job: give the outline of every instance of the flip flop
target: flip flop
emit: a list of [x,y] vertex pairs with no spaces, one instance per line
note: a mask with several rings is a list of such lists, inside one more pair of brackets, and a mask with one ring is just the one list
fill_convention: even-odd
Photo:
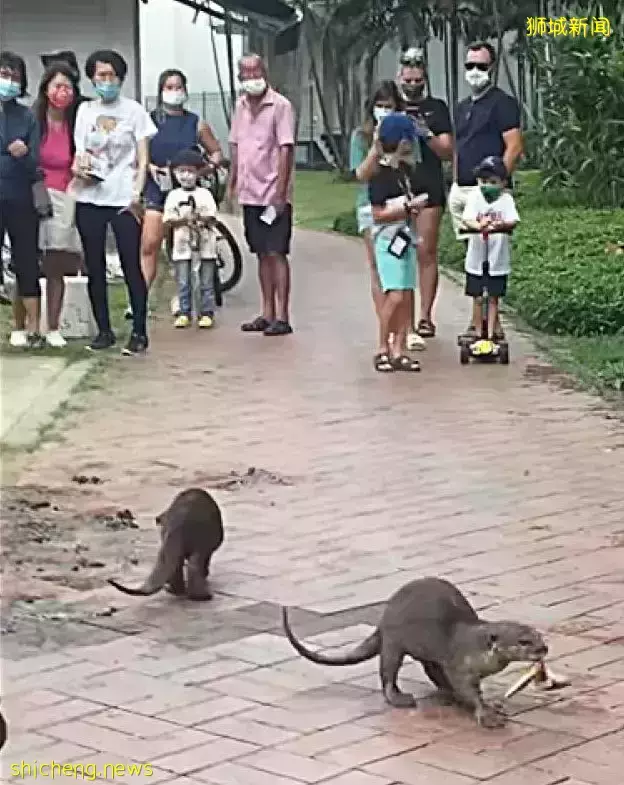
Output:
[[263,332],[270,326],[270,322],[263,317],[259,316],[249,322],[243,323],[241,326],[241,330],[244,332],[256,332],[258,333]]

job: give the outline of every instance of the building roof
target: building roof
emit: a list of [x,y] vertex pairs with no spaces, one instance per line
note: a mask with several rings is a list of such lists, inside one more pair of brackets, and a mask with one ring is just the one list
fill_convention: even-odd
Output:
[[[216,8],[206,0],[175,0],[201,13],[206,13],[220,20],[226,19],[221,8],[230,11],[238,17],[252,19],[261,28],[275,35],[276,53],[281,54],[295,49],[298,45],[301,14],[297,11],[285,0],[216,0],[220,8]],[[235,19],[236,23],[243,19]]]

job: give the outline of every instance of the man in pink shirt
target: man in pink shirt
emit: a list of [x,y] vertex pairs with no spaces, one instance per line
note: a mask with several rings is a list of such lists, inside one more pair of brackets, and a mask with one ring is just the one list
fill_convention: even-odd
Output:
[[269,86],[265,64],[258,55],[246,55],[239,62],[238,75],[242,91],[233,116],[230,134],[231,156],[230,199],[235,193],[243,209],[245,236],[250,249],[259,258],[259,276],[262,299],[262,314],[240,328],[246,332],[261,332],[267,336],[287,335],[292,332],[289,317],[290,271],[288,258],[292,231],[292,199],[295,135],[293,110],[290,101]]

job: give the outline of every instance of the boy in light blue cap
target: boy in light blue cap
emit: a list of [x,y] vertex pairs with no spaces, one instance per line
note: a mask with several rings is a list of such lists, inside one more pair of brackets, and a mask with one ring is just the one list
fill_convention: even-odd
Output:
[[383,152],[378,173],[369,182],[369,195],[374,222],[373,233],[377,269],[384,298],[379,313],[379,345],[374,360],[374,368],[380,372],[408,371],[413,372],[420,371],[420,364],[408,356],[406,344],[408,332],[411,328],[411,295],[417,284],[416,269],[416,236],[411,220],[427,203],[426,195],[414,196],[414,150],[417,143],[417,131],[411,118],[401,113],[392,113],[384,118],[379,127],[378,139]]

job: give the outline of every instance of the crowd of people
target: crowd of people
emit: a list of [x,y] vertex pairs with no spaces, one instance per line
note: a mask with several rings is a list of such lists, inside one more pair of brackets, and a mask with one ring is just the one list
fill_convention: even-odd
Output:
[[[106,236],[111,226],[129,295],[128,315],[133,327],[123,352],[131,356],[147,350],[147,303],[165,233],[171,237],[171,258],[178,287],[174,326],[189,327],[192,319],[192,281],[198,281],[198,327],[214,325],[215,200],[201,184],[201,173],[224,162],[223,150],[209,126],[185,107],[189,94],[184,74],[172,68],[159,77],[157,107],[151,114],[139,103],[121,94],[128,67],[119,52],[101,49],[88,57],[83,69],[97,96],[90,100],[81,96],[79,64],[71,51],[48,56],[32,110],[24,106],[28,77],[22,57],[12,52],[0,52],[0,235],[9,234],[17,282],[10,344],[17,347],[64,346],[59,324],[64,294],[64,277],[84,270],[88,277],[88,292],[98,331],[89,348],[106,350],[117,342],[109,315],[106,268]],[[455,107],[453,122],[446,103],[430,95],[424,54],[416,49],[403,53],[396,80],[384,81],[374,90],[351,140],[351,168],[360,184],[356,199],[358,228],[364,240],[374,308],[379,322],[379,340],[374,362],[377,371],[421,370],[410,354],[436,335],[433,310],[438,288],[438,235],[448,193],[442,162],[453,161],[453,180],[447,200],[458,238],[467,240],[466,292],[475,302],[467,334],[477,333],[483,291],[494,297],[492,336],[502,336],[496,298],[504,296],[509,266],[508,237],[499,236],[490,252],[488,269],[483,269],[483,234],[510,231],[519,218],[507,187],[523,149],[518,102],[493,84],[496,53],[491,44],[478,42],[468,47],[463,70],[472,94]],[[257,256],[262,311],[240,328],[278,337],[292,332],[289,310],[295,122],[292,104],[271,86],[264,61],[254,54],[239,60],[240,95],[231,121],[228,196],[242,205],[245,236],[251,252]],[[46,277],[47,334],[40,337],[41,271]],[[416,289],[420,299],[417,319]]]
[[[354,131],[351,141],[351,170],[361,185],[356,198],[358,229],[364,240],[370,272],[373,302],[379,324],[379,341],[373,364],[379,372],[420,371],[420,364],[406,352],[421,349],[437,332],[432,313],[438,290],[438,242],[441,219],[447,200],[458,240],[466,240],[466,295],[474,301],[466,337],[480,337],[483,295],[487,292],[492,307],[488,313],[492,323],[491,338],[500,340],[504,338],[498,315],[498,301],[505,294],[510,265],[509,236],[519,219],[510,191],[512,174],[523,151],[520,110],[517,101],[492,83],[497,53],[488,42],[475,42],[468,47],[464,64],[465,79],[472,93],[455,107],[453,123],[446,103],[430,95],[424,52],[410,49],[402,55],[396,80],[382,82],[368,101],[362,124]],[[452,161],[453,181],[447,198],[443,161]],[[416,319],[415,288],[420,290],[420,317]]]

